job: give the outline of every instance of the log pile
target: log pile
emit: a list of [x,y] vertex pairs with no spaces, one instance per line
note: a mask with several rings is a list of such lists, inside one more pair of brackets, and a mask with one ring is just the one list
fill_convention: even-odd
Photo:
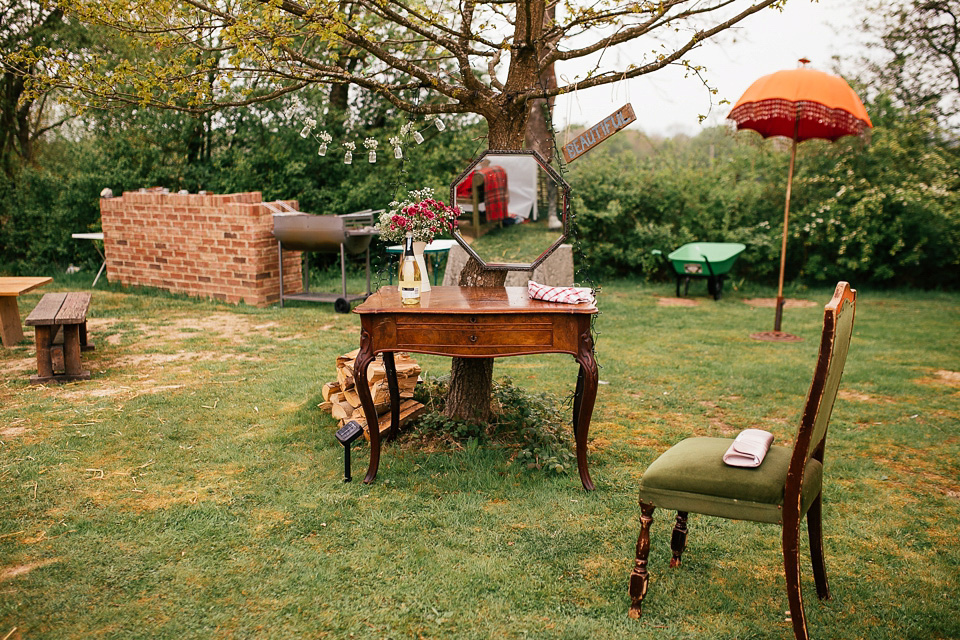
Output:
[[[336,380],[324,384],[322,388],[322,396],[324,400],[319,406],[322,410],[330,411],[332,416],[339,421],[338,428],[351,420],[357,421],[363,427],[365,436],[369,441],[369,433],[367,423],[356,388],[354,377],[354,363],[360,349],[351,352],[338,357],[336,363],[337,375]],[[400,427],[424,413],[424,405],[411,399],[421,371],[420,365],[407,354],[395,353],[394,357],[400,396]],[[378,416],[378,427],[382,438],[388,435],[391,423],[390,396],[382,355],[378,355],[376,359],[367,367],[367,378],[371,394]]]

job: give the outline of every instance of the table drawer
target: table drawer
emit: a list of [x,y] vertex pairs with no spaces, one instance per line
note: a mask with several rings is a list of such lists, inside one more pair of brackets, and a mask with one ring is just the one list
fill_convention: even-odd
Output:
[[407,319],[399,317],[396,326],[396,339],[398,348],[426,348],[434,350],[463,347],[482,350],[488,348],[494,351],[511,350],[525,351],[529,349],[549,349],[553,347],[554,336],[553,325],[549,319],[531,318],[519,323],[516,317],[507,319],[499,316],[477,316],[464,316],[458,320],[423,317]]

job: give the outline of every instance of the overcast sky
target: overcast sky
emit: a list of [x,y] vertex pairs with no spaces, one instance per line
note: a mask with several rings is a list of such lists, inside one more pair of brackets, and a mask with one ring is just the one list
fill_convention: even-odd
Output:
[[[632,103],[638,119],[634,126],[650,134],[673,135],[679,133],[694,135],[704,126],[720,125],[735,102],[754,80],[769,73],[798,66],[798,58],[810,58],[812,68],[831,72],[835,65],[833,57],[853,58],[863,50],[859,21],[865,0],[789,0],[783,11],[765,9],[752,16],[714,42],[709,41],[689,55],[691,63],[707,66],[706,77],[718,91],[710,112],[710,97],[697,77],[684,78],[682,69],[667,68],[643,77],[558,98],[554,114],[558,128],[565,127],[567,123],[593,125],[627,102]],[[619,63],[641,62],[631,58],[629,48],[616,52]],[[570,76],[578,72],[575,68],[558,66],[558,74]],[[710,115],[703,125],[698,124],[698,114]],[[731,104],[717,105],[725,97]]]

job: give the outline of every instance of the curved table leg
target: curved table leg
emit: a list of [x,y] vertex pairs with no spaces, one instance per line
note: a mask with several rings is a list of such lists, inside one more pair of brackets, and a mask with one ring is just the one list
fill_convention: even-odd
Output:
[[376,411],[370,391],[367,376],[367,372],[369,365],[374,359],[370,337],[367,331],[361,330],[361,347],[354,364],[354,374],[356,382],[355,388],[359,396],[367,423],[370,445],[370,458],[368,470],[363,482],[369,484],[375,479],[378,470],[381,446],[379,430],[379,424]]
[[400,407],[400,394],[395,365],[394,352],[383,352],[383,360],[390,397],[391,409],[391,416],[390,437],[396,437],[399,431]]
[[588,321],[585,328],[581,328],[578,353],[575,357],[580,366],[578,377],[577,390],[574,401],[574,416],[576,451],[578,470],[584,488],[589,491],[595,489],[589,474],[587,458],[587,436],[598,389],[598,368],[594,356],[593,341]]

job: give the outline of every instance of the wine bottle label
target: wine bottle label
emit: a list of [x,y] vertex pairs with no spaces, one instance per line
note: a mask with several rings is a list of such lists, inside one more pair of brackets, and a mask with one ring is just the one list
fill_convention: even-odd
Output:
[[411,287],[401,287],[400,291],[402,299],[419,298],[420,296],[420,287],[416,286]]

